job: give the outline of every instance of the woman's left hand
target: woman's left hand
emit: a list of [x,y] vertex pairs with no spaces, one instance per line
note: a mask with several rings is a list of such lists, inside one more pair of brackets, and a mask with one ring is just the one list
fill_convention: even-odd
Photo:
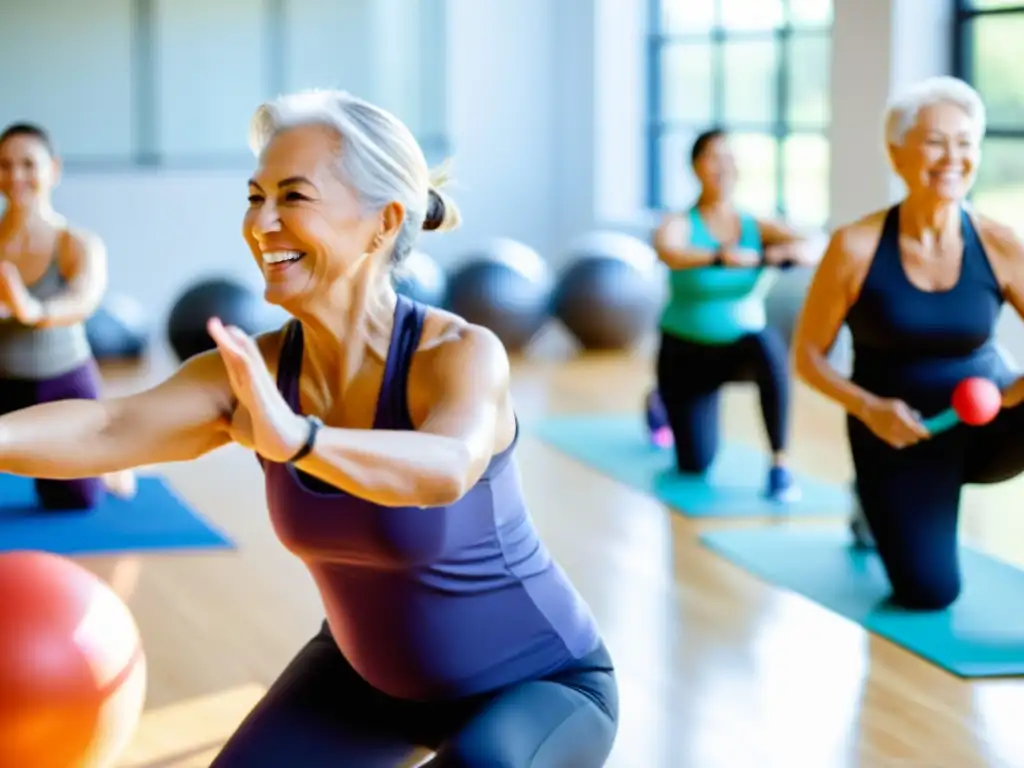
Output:
[[223,325],[219,319],[213,318],[208,323],[208,330],[216,345],[226,368],[230,383],[238,403],[231,425],[232,438],[241,444],[252,449],[266,460],[279,463],[285,462],[297,453],[306,440],[309,428],[305,420],[294,413],[280,393],[264,361],[256,341],[236,327]]
[[1024,375],[1016,379],[1013,383],[1002,392],[1002,408],[1012,408],[1017,406],[1024,402]]
[[0,304],[9,310],[9,315],[22,324],[31,326],[38,324],[44,315],[42,303],[29,292],[22,279],[18,269],[12,262],[1,262],[0,267]]

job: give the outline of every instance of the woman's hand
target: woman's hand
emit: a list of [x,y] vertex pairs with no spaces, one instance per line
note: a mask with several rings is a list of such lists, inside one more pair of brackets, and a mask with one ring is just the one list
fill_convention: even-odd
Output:
[[899,399],[879,399],[871,401],[860,414],[861,421],[880,439],[892,446],[899,449],[911,446],[931,436],[911,407]]
[[268,461],[280,463],[285,462],[297,453],[307,438],[309,425],[291,409],[279,392],[255,341],[236,327],[223,325],[219,319],[213,318],[208,323],[208,330],[223,360],[231,386],[238,404],[231,418],[230,431],[233,440],[257,453]]
[[25,285],[16,266],[10,262],[1,262],[0,267],[0,307],[8,311],[0,316],[12,317],[24,325],[32,326],[38,324],[44,315],[44,309],[42,303],[31,294]]
[[723,264],[728,267],[741,268],[749,268],[761,265],[762,261],[761,255],[758,251],[748,248],[733,248],[724,248],[721,252]]
[[1002,393],[1002,408],[1013,408],[1024,402],[1024,376],[1020,376],[1011,383]]

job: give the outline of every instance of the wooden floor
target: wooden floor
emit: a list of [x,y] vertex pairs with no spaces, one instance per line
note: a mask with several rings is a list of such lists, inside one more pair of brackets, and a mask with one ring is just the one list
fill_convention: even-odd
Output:
[[[549,545],[594,608],[618,667],[622,700],[620,733],[610,766],[621,768],[824,768],[903,766],[946,768],[1024,765],[1024,681],[965,683],[806,600],[762,584],[697,544],[701,526],[525,437],[520,452],[521,471],[538,526]],[[317,594],[300,564],[276,542],[268,524],[259,469],[251,456],[229,447],[194,463],[159,468],[193,505],[236,537],[240,551],[231,554],[172,555],[90,563],[124,592],[141,628],[150,665],[148,709],[121,768],[179,768],[207,766],[219,746],[322,618]],[[650,380],[649,356],[517,363],[514,394],[522,417],[546,412],[635,410]],[[803,469],[836,481],[850,475],[839,411],[804,391],[796,392],[793,459]],[[1020,484],[967,494],[964,536],[983,549],[1024,566],[1024,515],[1019,514]],[[761,429],[753,393],[742,389],[727,393],[724,430],[732,436],[760,439]],[[112,375],[113,390],[140,386],[137,375]]]

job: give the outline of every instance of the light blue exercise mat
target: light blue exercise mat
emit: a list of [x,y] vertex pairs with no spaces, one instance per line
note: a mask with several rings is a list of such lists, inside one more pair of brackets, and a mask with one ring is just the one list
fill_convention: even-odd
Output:
[[1024,571],[963,546],[960,555],[964,589],[958,601],[945,611],[913,613],[886,604],[890,589],[879,559],[872,551],[850,547],[850,533],[843,528],[807,529],[784,526],[777,527],[707,532],[700,537],[705,546],[769,584],[795,592],[962,678],[1017,676],[1024,674],[1024,593]]
[[763,498],[769,464],[768,454],[735,442],[723,445],[714,463],[706,475],[683,475],[675,471],[674,451],[655,447],[650,442],[641,415],[549,417],[531,425],[530,430],[546,443],[611,478],[650,495],[687,517],[704,518],[840,516],[850,514],[853,499],[848,488],[796,474],[803,492],[801,501],[787,504],[776,503]]

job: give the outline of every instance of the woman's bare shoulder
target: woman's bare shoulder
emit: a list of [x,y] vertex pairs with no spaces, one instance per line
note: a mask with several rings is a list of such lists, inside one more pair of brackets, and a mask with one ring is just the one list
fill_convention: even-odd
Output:
[[973,210],[969,209],[968,214],[973,221],[984,246],[990,255],[1013,260],[1019,260],[1024,257],[1024,243],[1018,233],[1009,225]]
[[832,234],[830,246],[841,252],[846,259],[854,261],[870,260],[878,246],[889,209],[880,209],[836,228]]

